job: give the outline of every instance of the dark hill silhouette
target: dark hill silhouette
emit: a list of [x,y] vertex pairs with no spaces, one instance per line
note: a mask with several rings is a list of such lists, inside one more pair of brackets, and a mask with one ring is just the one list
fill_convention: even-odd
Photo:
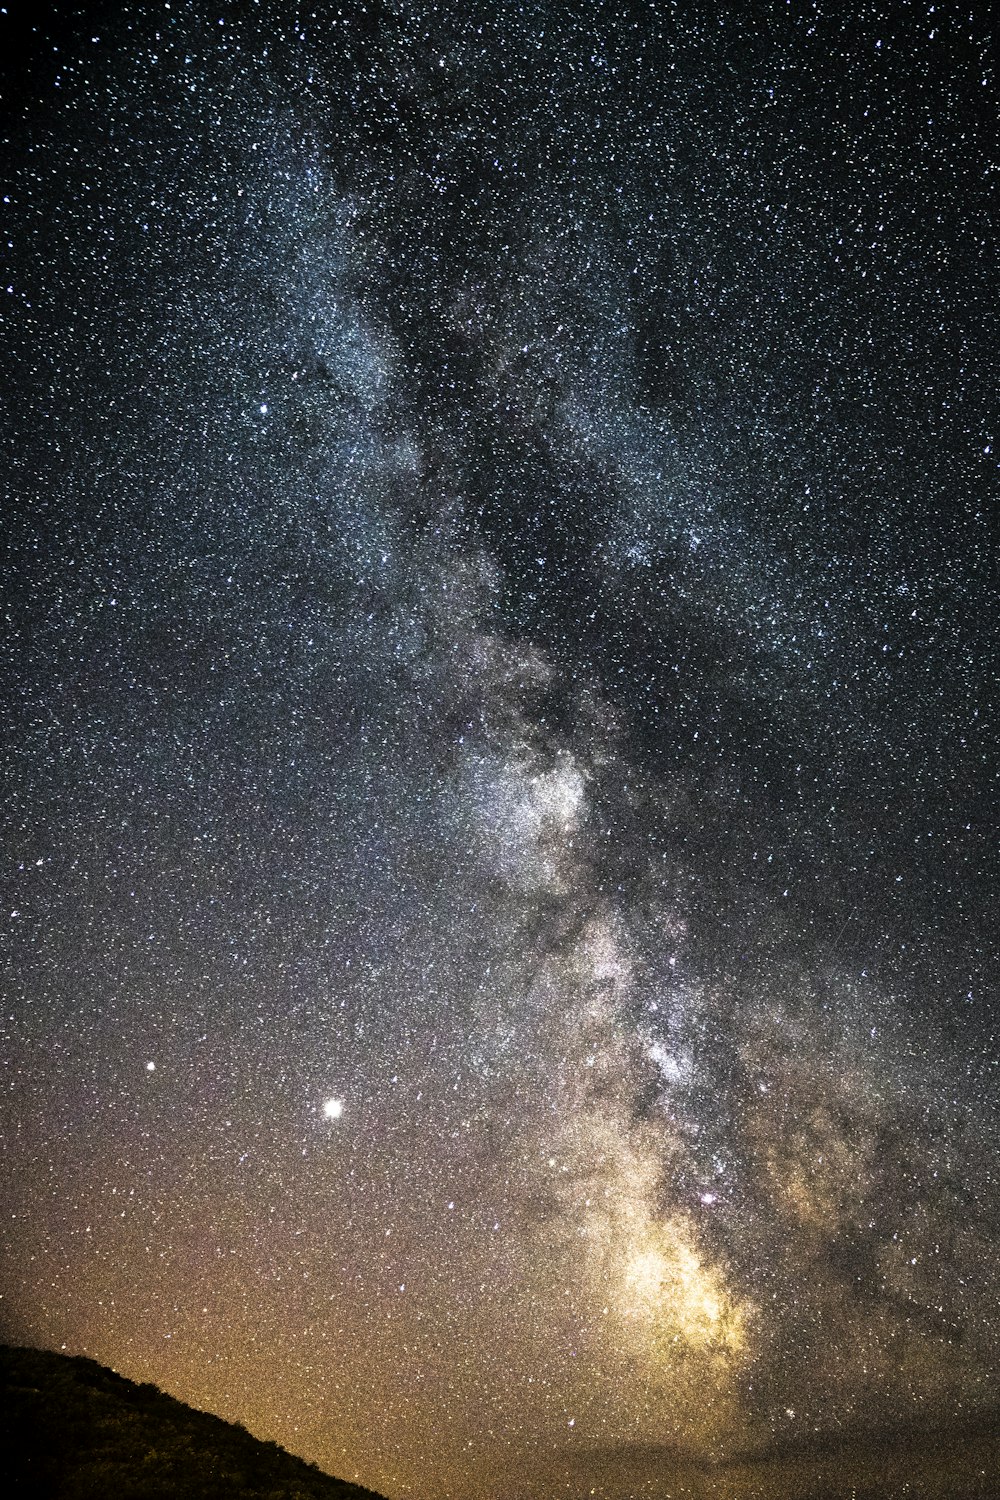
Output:
[[177,1401],[150,1384],[136,1384],[90,1359],[31,1349],[0,1346],[0,1465],[4,1494],[55,1500],[211,1500],[258,1497],[265,1500],[381,1500],[372,1491],[335,1479],[270,1442],[259,1441],[242,1428]]

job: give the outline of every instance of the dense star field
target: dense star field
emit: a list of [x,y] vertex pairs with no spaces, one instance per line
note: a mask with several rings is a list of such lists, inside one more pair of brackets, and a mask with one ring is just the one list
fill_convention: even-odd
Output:
[[998,488],[997,89],[984,35],[957,5],[417,4],[159,3],[47,12],[6,54],[3,327],[5,362],[2,1139],[1,1338],[88,1354],[393,1497],[548,1495],[600,1453],[633,1465],[671,1449],[715,1459],[866,1423],[963,1420],[996,1402],[1000,1293],[997,1097]]

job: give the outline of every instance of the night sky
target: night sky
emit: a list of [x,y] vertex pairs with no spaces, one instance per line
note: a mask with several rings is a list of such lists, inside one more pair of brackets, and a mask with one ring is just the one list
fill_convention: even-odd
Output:
[[394,1497],[548,1495],[595,1450],[725,1456],[868,1423],[948,1423],[996,1404],[1000,1341],[997,1061],[998,556],[998,99],[986,34],[959,4],[392,4],[156,3],[3,12],[3,690],[0,1338],[91,1355]]

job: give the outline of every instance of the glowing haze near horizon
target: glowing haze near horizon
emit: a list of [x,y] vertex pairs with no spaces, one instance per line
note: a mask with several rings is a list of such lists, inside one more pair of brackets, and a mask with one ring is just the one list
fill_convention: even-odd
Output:
[[993,1404],[997,1366],[996,976],[996,573],[995,82],[984,41],[953,8],[890,7],[851,22],[799,1],[756,15],[714,6],[123,6],[38,43],[7,133],[5,342],[10,353],[5,654],[14,722],[5,753],[3,1337],[95,1356],[390,1495],[486,1497],[528,1488],[592,1450],[664,1445],[719,1456],[853,1423],[949,1419]]

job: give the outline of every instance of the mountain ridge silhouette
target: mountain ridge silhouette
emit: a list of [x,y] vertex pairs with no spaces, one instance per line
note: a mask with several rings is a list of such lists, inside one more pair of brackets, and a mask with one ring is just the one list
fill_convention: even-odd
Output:
[[136,1383],[89,1358],[3,1344],[0,1348],[0,1447],[7,1494],[50,1500],[209,1500],[236,1497],[265,1500],[384,1500],[376,1492],[334,1477],[271,1442],[256,1439],[241,1426],[181,1402],[153,1385]]

